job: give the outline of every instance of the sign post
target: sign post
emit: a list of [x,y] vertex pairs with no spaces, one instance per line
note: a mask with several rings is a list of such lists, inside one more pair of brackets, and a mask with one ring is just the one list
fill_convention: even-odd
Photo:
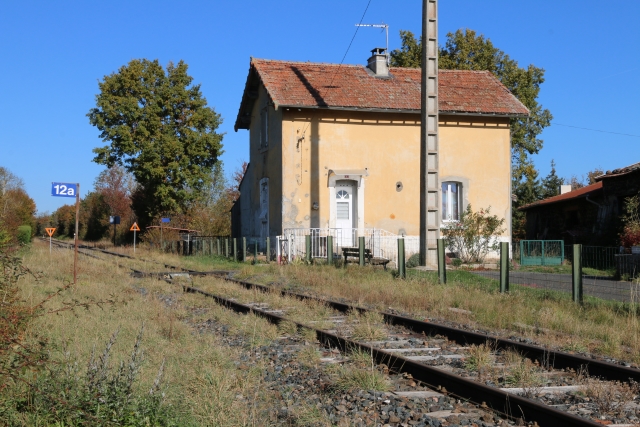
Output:
[[120,216],[110,216],[110,223],[114,225],[114,238],[113,236],[114,248],[116,245],[116,225],[119,224],[120,224]]
[[45,228],[46,231],[50,238],[50,255],[52,251],[52,236],[54,233],[56,229],[57,228]]
[[52,182],[52,196],[61,197],[76,197],[76,216],[74,240],[74,282],[73,280],[74,286],[77,282],[77,269],[79,229],[78,221],[79,219],[79,201],[80,183],[73,184],[71,183],[62,183]]
[[130,231],[133,231],[134,233],[133,247],[134,253],[135,255],[136,245],[136,232],[141,230],[137,224],[137,222],[133,222],[135,223],[131,226]]

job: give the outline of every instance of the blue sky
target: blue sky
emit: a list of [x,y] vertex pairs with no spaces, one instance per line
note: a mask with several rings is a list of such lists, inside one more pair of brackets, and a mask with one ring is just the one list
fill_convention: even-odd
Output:
[[[0,14],[0,164],[23,179],[40,212],[52,211],[71,199],[51,197],[50,182],[80,182],[82,195],[92,189],[94,180],[103,167],[92,162],[92,148],[104,145],[85,115],[95,103],[99,80],[135,58],[158,59],[163,65],[183,59],[210,104],[223,117],[224,151],[222,158],[228,173],[248,159],[248,131],[232,131],[251,57],[340,63],[369,0],[277,1],[108,1],[25,1],[1,3]],[[543,132],[544,148],[534,159],[542,177],[548,173],[551,159],[555,159],[559,176],[581,175],[597,167],[610,170],[640,161],[639,103],[640,95],[640,25],[640,1],[540,0],[535,2],[499,0],[448,0],[439,2],[439,36],[442,45],[448,32],[467,27],[483,34],[523,66],[532,63],[547,70],[539,101],[554,114],[554,124]],[[389,42],[391,50],[400,47],[399,29],[420,33],[421,0],[372,0],[363,22],[390,24]],[[344,63],[364,64],[372,48],[385,45],[384,33],[376,29],[360,28]],[[565,125],[635,135],[627,136],[577,129]]]

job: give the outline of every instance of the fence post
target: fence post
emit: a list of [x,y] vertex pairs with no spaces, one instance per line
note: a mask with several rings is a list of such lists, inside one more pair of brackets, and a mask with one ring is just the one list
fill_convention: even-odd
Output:
[[225,238],[224,241],[224,246],[225,250],[224,254],[225,258],[229,259],[229,238]]
[[574,244],[573,247],[572,277],[573,280],[572,295],[574,302],[582,304],[583,300],[582,265],[582,260],[581,255],[582,249],[582,245],[578,244]]
[[221,242],[219,237],[217,238],[216,239],[216,247],[217,251],[216,255],[219,256],[221,256]]
[[438,269],[439,283],[446,284],[446,268],[445,247],[445,243],[444,239],[437,239]]
[[265,248],[266,263],[269,264],[270,262],[270,237],[267,236],[266,239],[266,250]]
[[257,264],[258,245],[258,240],[254,240],[253,249],[253,255],[254,259],[253,260],[253,264]]
[[333,264],[333,236],[329,235],[328,237],[327,235],[327,262],[329,265]]
[[311,263],[312,258],[311,255],[311,235],[305,235],[305,249],[306,253],[305,254],[305,258],[308,263]]
[[237,261],[237,253],[238,247],[237,242],[237,238],[233,238],[233,260],[234,262]]
[[405,245],[404,236],[400,236],[397,240],[398,244],[398,274],[400,278],[405,279],[406,277],[405,254]]
[[365,263],[365,237],[363,236],[358,237],[359,243],[359,265],[364,267]]
[[501,242],[500,245],[500,292],[504,293],[509,291],[509,242]]
[[241,258],[242,262],[246,262],[247,246],[247,244],[246,237],[243,237],[242,240],[242,256]]
[[291,263],[292,259],[291,260],[292,253],[293,235],[294,234],[290,234],[288,238],[288,242],[287,249],[288,250],[287,257],[287,262],[290,263]]

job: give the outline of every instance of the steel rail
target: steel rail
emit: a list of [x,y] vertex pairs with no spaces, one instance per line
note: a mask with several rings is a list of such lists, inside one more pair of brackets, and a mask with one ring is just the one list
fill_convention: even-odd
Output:
[[[385,322],[393,325],[405,327],[417,333],[423,333],[427,335],[441,335],[445,336],[461,345],[492,343],[496,349],[515,350],[525,356],[555,368],[571,369],[577,372],[586,369],[589,375],[606,380],[627,382],[631,380],[640,383],[640,370],[583,356],[548,349],[534,345],[497,337],[487,334],[464,330],[432,322],[422,321],[386,312],[379,312],[384,318]],[[278,290],[266,285],[262,285],[232,278],[228,276],[228,272],[218,271],[202,272],[164,264],[165,267],[184,271],[195,276],[213,275],[241,285],[248,289],[254,288],[266,292],[278,292],[284,296],[294,297],[303,300],[311,300],[329,305],[333,309],[342,312],[356,311],[360,313],[364,313],[371,310],[346,303],[283,290]],[[111,255],[133,259],[138,259],[131,256],[82,245],[80,247],[105,253]],[[161,278],[173,273],[146,273],[134,270],[134,274],[138,277],[156,277]]]
[[[378,364],[385,364],[391,371],[411,374],[413,378],[434,388],[444,388],[448,392],[459,397],[478,403],[484,402],[489,408],[513,418],[522,418],[526,420],[535,420],[540,426],[564,426],[568,427],[601,426],[600,424],[554,408],[527,398],[510,394],[497,388],[488,386],[427,365],[422,364],[375,347],[297,322],[293,322],[299,327],[314,330],[320,343],[349,351],[356,349],[369,353]],[[285,317],[234,301],[190,286],[182,285],[185,292],[200,294],[213,299],[220,305],[241,313],[253,313],[277,325],[284,321],[292,321]]]
[[[461,345],[492,343],[496,349],[515,350],[524,356],[533,359],[557,369],[562,368],[576,370],[587,369],[589,374],[606,380],[627,382],[631,380],[640,383],[640,370],[573,354],[552,350],[537,346],[497,337],[487,334],[464,330],[436,323],[418,320],[386,312],[377,312],[383,316],[386,323],[393,325],[405,327],[417,333],[423,333],[427,335],[442,335]],[[266,292],[278,291],[281,295],[324,303],[336,310],[342,312],[356,311],[360,313],[364,313],[371,310],[341,302],[283,290],[277,290],[272,287],[253,283],[228,277],[223,277],[226,281],[231,281],[241,285],[248,289],[254,288]]]

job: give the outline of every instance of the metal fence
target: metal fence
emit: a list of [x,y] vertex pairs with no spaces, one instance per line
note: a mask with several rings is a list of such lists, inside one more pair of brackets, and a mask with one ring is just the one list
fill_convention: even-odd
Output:
[[[588,246],[582,245],[582,264],[583,268],[590,268],[605,271],[612,271],[616,269],[616,257],[619,253],[619,248],[614,247],[592,246]],[[573,253],[571,245],[565,245],[565,258],[569,263],[573,263]]]
[[[486,263],[474,265],[461,265],[456,259],[446,258],[442,252],[443,265],[451,282],[486,286],[491,289],[497,289],[506,276],[512,288],[519,287],[543,291],[547,297],[560,298],[572,298],[579,277],[581,297],[636,303],[640,301],[640,253],[620,255],[614,247],[579,246],[580,263],[576,264],[574,252],[575,247],[571,245],[551,246],[545,243],[545,248],[518,244],[511,245],[512,259],[508,262],[509,268],[500,270],[500,264],[491,259]],[[335,261],[342,260],[342,248],[357,248],[360,237],[364,238],[365,248],[375,257],[389,260],[387,267],[394,270],[400,267],[398,240],[404,239],[404,264],[408,267],[416,266],[418,262],[410,263],[410,258],[419,252],[419,236],[397,236],[383,230],[365,229],[360,236],[357,229],[287,229],[285,235],[264,237],[251,236],[233,239],[227,236],[190,236],[184,240],[164,242],[165,251],[185,255],[220,256],[242,261],[269,261],[284,264],[306,259],[327,260],[331,252]],[[535,265],[522,265],[518,263],[522,253],[535,257],[545,255],[548,259],[560,254],[565,261],[561,265],[550,265],[546,262]],[[429,271],[415,272],[437,280],[442,277],[434,262]],[[576,265],[580,267],[580,275],[576,277]]]
[[564,259],[564,242],[561,240],[522,240],[520,243],[520,265],[561,265]]
[[[639,302],[640,285],[638,281],[640,266],[640,255],[626,254],[617,254],[619,248],[609,247],[587,246],[579,245],[579,262],[577,267],[574,258],[574,245],[564,245],[564,261],[562,265],[534,264],[524,265],[514,261],[508,274],[510,284],[527,288],[540,290],[546,292],[548,297],[569,298],[572,294],[576,279],[575,272],[579,266],[580,276],[581,293],[585,298],[592,297],[600,299],[627,302]],[[469,270],[469,274],[495,280],[496,287],[501,273],[497,270],[492,269],[480,271]],[[516,243],[513,260],[520,260],[521,245]],[[468,276],[462,280],[474,280]]]
[[[398,239],[403,237],[405,244],[405,260],[409,259],[412,255],[419,252],[419,236],[399,236],[380,229],[365,229],[360,233],[358,229],[329,228],[314,228],[308,229],[296,228],[294,229],[285,229],[283,235],[279,237],[281,244],[281,253],[286,255],[288,260],[307,258],[306,236],[310,236],[311,242],[311,259],[326,259],[330,250],[335,259],[342,257],[342,248],[352,248],[358,246],[359,237],[365,237],[365,248],[371,251],[372,256],[389,260],[389,267],[396,268],[398,264]],[[329,236],[332,237],[332,247],[328,248]]]

